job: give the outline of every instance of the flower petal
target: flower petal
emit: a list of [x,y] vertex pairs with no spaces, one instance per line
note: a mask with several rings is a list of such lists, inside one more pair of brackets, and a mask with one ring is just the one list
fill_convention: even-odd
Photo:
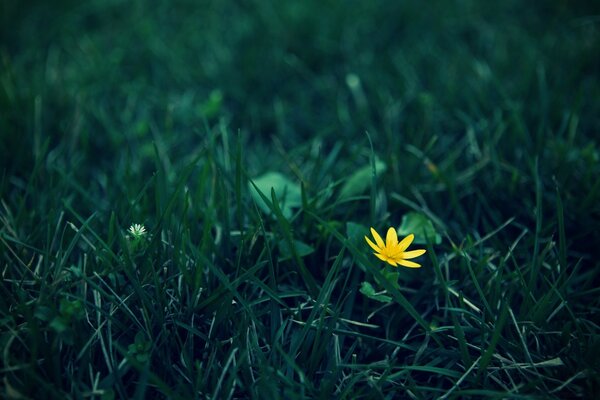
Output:
[[397,232],[396,232],[395,228],[391,227],[390,227],[387,232],[386,237],[386,247],[389,249],[398,244]]
[[374,250],[378,252],[380,252],[383,250],[374,243],[366,236],[365,235],[365,239],[369,245]]
[[398,264],[399,264],[405,267],[412,268],[419,268],[422,266],[419,264],[414,262],[401,259],[402,260],[398,260]]
[[378,257],[381,260],[386,262],[395,267],[397,267],[397,264],[395,260],[390,258],[385,255],[377,253],[374,253],[374,255]]
[[419,249],[410,251],[406,252],[403,252],[401,257],[404,259],[411,259],[422,255],[427,251],[424,249]]
[[388,251],[388,255],[391,257],[396,258],[404,258],[403,255],[404,252],[402,250],[399,245],[398,243],[395,247],[394,245],[393,248]]
[[387,262],[389,258],[386,256],[379,253],[372,253],[376,256],[381,260]]
[[414,239],[414,234],[410,234],[407,236],[399,243],[398,248],[399,251],[403,251],[407,249],[413,241]]
[[397,267],[398,266],[396,260],[392,259],[393,258],[388,258],[387,262],[394,267]]
[[385,244],[383,241],[383,240],[380,235],[376,232],[374,228],[371,227],[370,230],[377,244],[378,247],[382,249],[385,248]]

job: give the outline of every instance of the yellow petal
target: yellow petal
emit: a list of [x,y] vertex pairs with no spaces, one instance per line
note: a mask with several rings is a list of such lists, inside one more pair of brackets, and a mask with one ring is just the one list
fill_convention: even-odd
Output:
[[386,237],[386,247],[390,248],[391,250],[392,246],[394,246],[398,244],[397,232],[396,232],[395,228],[391,227],[390,227],[387,232]]
[[375,244],[366,236],[365,235],[365,239],[369,245],[374,250],[378,252],[380,252],[383,250],[380,248]]
[[416,250],[409,251],[407,252],[403,252],[401,257],[404,259],[410,259],[421,256],[422,255],[427,251],[423,249],[418,249]]
[[391,265],[396,267],[397,265],[396,261],[382,254],[374,253],[378,258],[390,264]]
[[388,258],[387,262],[391,265],[395,267],[397,267],[398,266],[395,260],[390,258]]
[[382,249],[385,248],[385,244],[383,241],[383,240],[380,235],[376,232],[374,228],[371,227],[370,229],[373,236],[377,244],[378,247]]
[[403,251],[407,249],[413,241],[414,239],[414,234],[410,234],[407,236],[399,243],[398,248],[399,251]]
[[404,260],[400,259],[402,260],[398,260],[398,264],[410,268],[420,268],[421,266],[420,264],[410,261]]
[[379,253],[372,253],[376,256],[383,261],[387,262],[388,261],[388,257],[383,255]]
[[389,250],[388,251],[390,257],[397,258],[403,258],[403,252],[398,243],[395,247],[394,245],[393,248]]

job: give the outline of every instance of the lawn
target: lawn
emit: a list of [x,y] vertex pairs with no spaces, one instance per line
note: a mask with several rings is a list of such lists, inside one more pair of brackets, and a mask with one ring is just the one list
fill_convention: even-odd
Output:
[[0,394],[7,399],[549,399],[592,398],[600,393],[600,40],[600,5],[585,1],[502,2],[452,1],[209,1],[8,1],[0,3]]

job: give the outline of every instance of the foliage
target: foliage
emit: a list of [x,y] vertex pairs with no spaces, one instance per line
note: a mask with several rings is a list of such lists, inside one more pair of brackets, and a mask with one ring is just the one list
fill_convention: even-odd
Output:
[[[1,390],[6,398],[173,398],[344,398],[593,398],[600,390],[599,266],[597,246],[600,241],[600,155],[597,134],[600,130],[598,6],[591,2],[471,2],[301,1],[297,2],[173,1],[36,1],[0,4],[0,300]],[[394,269],[375,258],[364,240],[368,228],[398,227],[401,236],[411,231],[426,250],[419,269]],[[145,231],[134,238],[128,228],[142,222]]]

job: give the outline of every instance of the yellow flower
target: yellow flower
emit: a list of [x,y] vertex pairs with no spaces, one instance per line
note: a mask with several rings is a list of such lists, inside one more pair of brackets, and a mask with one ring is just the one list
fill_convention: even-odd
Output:
[[374,243],[365,235],[365,239],[371,248],[375,250],[375,255],[380,259],[395,267],[401,265],[410,268],[421,268],[420,264],[408,260],[420,256],[427,251],[423,249],[408,251],[404,251],[407,249],[414,239],[414,234],[411,234],[405,237],[402,241],[398,242],[397,232],[392,226],[387,231],[385,243],[374,228],[370,228],[371,232],[376,243]]

